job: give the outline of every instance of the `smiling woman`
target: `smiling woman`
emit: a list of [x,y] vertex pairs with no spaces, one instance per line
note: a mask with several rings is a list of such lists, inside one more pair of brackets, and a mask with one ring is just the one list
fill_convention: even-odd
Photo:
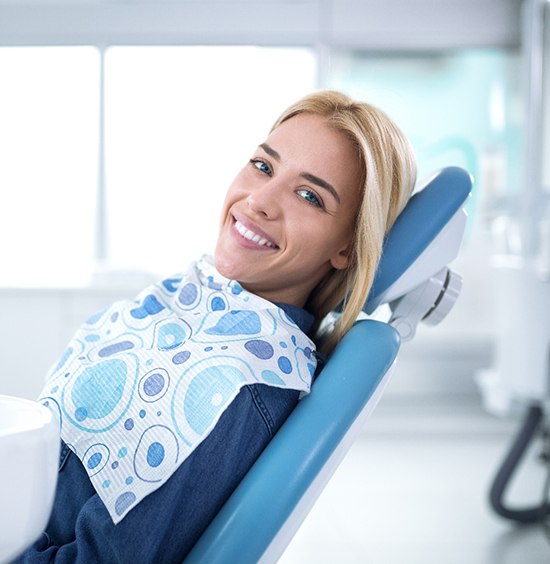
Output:
[[133,300],[121,301],[85,321],[48,377],[40,401],[51,409],[60,425],[62,441],[60,471],[53,513],[44,535],[20,557],[23,562],[129,562],[181,562],[302,396],[310,391],[317,365],[317,328],[327,312],[343,301],[343,315],[323,348],[328,353],[347,331],[367,296],[380,255],[383,237],[407,201],[415,181],[415,165],[409,145],[397,127],[380,110],[339,93],[326,91],[310,94],[293,105],[281,117],[230,185],[222,209],[218,239],[214,259],[204,256],[185,272],[148,287]]
[[[313,288],[333,269],[342,269],[348,266],[356,213],[359,206],[361,170],[353,146],[342,133],[328,126],[323,117],[303,113],[287,121],[273,131],[266,141],[259,146],[251,160],[237,176],[228,191],[222,211],[222,222],[215,255],[217,269],[227,277],[239,280],[248,290],[271,301],[290,303],[299,307],[304,306]],[[326,156],[330,146],[330,159]]]

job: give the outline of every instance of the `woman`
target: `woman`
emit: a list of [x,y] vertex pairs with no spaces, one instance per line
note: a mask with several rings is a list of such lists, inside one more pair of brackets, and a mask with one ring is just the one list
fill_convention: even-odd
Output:
[[[53,513],[45,533],[20,559],[26,562],[180,562],[297,403],[300,394],[308,392],[315,364],[313,339],[321,338],[321,321],[340,304],[342,313],[330,334],[323,339],[323,353],[329,353],[352,325],[368,294],[380,256],[384,237],[411,194],[416,175],[411,147],[396,126],[381,111],[336,92],[325,91],[308,95],[285,111],[230,186],[222,209],[219,235],[213,264],[202,258],[185,277],[166,280],[141,294],[135,302],[119,303],[84,325],[53,373],[41,399],[60,415],[63,443],[60,472]],[[133,433],[137,441],[132,465],[126,445]],[[126,390],[130,364],[136,376]],[[127,393],[128,403],[119,400]]]

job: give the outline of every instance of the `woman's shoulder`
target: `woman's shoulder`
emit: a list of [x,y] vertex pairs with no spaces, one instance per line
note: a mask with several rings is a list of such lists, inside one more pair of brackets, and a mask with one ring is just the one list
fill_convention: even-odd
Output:
[[267,428],[269,435],[273,436],[297,404],[300,396],[300,391],[287,388],[281,388],[263,384],[253,384],[244,387],[240,394],[248,396],[244,401],[250,402],[263,420]]
[[292,304],[284,303],[275,303],[275,305],[282,309],[285,313],[300,329],[303,333],[308,334],[314,322],[314,316],[304,308],[301,308]]

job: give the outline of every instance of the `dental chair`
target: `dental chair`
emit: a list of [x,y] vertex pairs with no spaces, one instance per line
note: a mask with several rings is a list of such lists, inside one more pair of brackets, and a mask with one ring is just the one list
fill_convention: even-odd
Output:
[[[335,350],[313,384],[311,393],[300,402],[185,559],[185,564],[270,563],[278,560],[362,428],[383,393],[402,342],[412,339],[419,321],[435,325],[447,315],[457,298],[462,284],[461,278],[446,266],[458,255],[467,217],[463,208],[471,190],[473,180],[465,170],[450,166],[435,174],[421,190],[414,194],[387,236],[373,288],[363,309],[365,319],[358,320]],[[387,323],[369,318],[382,304],[388,304],[391,315]]]

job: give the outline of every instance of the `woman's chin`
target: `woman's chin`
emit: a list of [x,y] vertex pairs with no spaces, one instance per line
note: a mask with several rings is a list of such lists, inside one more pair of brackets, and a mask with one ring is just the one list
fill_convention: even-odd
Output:
[[236,266],[234,262],[229,257],[224,257],[221,253],[215,252],[214,257],[214,265],[217,271],[223,276],[228,279],[233,280],[237,280],[236,276],[238,275]]

